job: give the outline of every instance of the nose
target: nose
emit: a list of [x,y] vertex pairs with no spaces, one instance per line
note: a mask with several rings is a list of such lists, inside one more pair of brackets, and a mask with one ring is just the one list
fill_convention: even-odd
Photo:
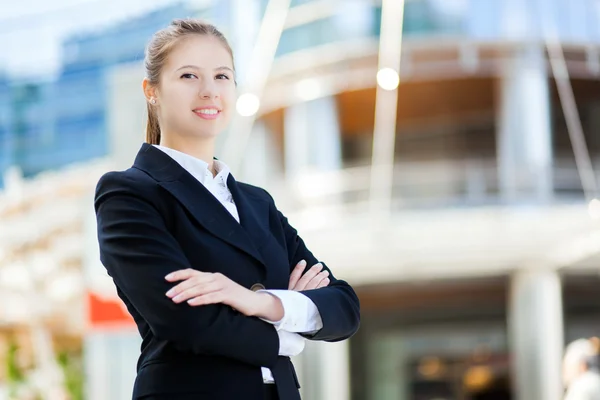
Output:
[[218,91],[215,82],[212,80],[209,81],[204,83],[201,87],[198,94],[200,98],[207,99],[213,99],[218,97]]

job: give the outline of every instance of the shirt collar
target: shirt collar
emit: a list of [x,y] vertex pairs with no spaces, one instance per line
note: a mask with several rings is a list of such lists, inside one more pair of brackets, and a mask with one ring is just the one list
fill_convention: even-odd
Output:
[[[179,151],[171,148],[155,144],[153,146],[159,149],[168,155],[182,167],[204,185],[206,186],[208,179],[213,179],[212,173],[208,168],[208,163],[202,160],[185,153]],[[213,160],[215,170],[217,173],[213,180],[220,180],[226,187],[226,184],[230,171],[229,167],[224,163],[216,159]]]

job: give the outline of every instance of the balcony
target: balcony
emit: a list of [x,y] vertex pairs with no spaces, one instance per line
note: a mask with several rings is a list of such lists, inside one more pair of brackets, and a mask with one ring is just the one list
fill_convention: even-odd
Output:
[[[545,200],[542,204],[528,193],[510,201],[501,195],[498,185],[498,172],[495,159],[466,159],[464,160],[443,160],[400,162],[395,163],[392,185],[392,210],[398,212],[410,210],[437,209],[462,209],[474,207],[583,204],[584,200],[581,182],[574,162],[570,159],[555,159],[552,173],[554,186],[553,197]],[[317,171],[307,171],[295,181],[276,185],[272,190],[280,196],[285,203],[288,210],[295,211],[309,210],[316,213],[330,212],[345,212],[350,213],[365,212],[369,211],[369,194],[371,182],[371,165],[362,165],[329,172]],[[593,161],[596,168],[595,173],[600,185],[600,158]]]

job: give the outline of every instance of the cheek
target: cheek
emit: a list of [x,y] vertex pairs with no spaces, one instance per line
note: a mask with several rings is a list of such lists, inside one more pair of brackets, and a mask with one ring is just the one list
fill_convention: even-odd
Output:
[[166,95],[166,107],[170,113],[181,113],[184,109],[188,109],[190,104],[190,97],[192,96],[192,92],[189,87],[173,87]]

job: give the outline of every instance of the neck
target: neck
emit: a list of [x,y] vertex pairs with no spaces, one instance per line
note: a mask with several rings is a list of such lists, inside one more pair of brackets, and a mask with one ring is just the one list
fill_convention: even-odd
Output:
[[172,137],[175,135],[162,135],[161,138],[160,145],[176,150],[194,157],[207,163],[210,171],[214,174],[214,167],[213,162],[215,143],[215,138],[192,138]]

